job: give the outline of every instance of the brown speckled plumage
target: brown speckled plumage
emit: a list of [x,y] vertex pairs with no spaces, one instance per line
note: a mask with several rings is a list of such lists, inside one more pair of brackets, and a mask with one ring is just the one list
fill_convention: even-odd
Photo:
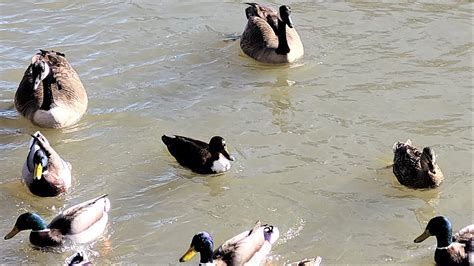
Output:
[[399,182],[403,185],[414,188],[433,188],[439,186],[444,179],[444,177],[436,161],[436,156],[432,148],[426,147],[421,152],[413,146],[410,140],[404,143],[398,142],[393,145],[394,158],[393,171]]

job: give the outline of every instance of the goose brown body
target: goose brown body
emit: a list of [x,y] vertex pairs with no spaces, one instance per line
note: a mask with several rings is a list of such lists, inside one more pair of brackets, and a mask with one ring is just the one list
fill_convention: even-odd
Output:
[[19,113],[40,127],[57,128],[66,127],[77,123],[86,111],[88,103],[87,94],[85,89],[78,75],[66,59],[64,54],[58,52],[41,50],[41,52],[33,56],[30,65],[25,72],[15,95],[15,107]]
[[[281,6],[280,9],[280,15],[273,8],[253,3],[247,3],[250,5],[246,10],[246,15],[248,20],[240,41],[240,47],[244,53],[258,61],[266,63],[289,63],[293,62],[304,55],[304,50],[303,45],[299,36],[292,24],[290,17],[290,10],[288,6]],[[282,10],[285,11],[285,16],[281,15]]]

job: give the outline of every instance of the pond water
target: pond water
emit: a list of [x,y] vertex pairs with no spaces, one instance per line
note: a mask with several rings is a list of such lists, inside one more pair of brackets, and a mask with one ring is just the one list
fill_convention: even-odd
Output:
[[[421,233],[429,219],[438,214],[449,216],[455,230],[473,222],[473,78],[473,2],[443,3],[439,2],[381,3],[291,1],[293,22],[305,46],[305,57],[292,65],[272,66],[258,63],[243,55],[234,37],[241,34],[246,22],[243,3],[239,1],[3,1],[0,5],[0,198],[0,231],[5,235],[23,211],[37,211],[49,222],[61,209],[107,192],[113,204],[107,233],[93,245],[86,247],[94,263],[178,264],[178,259],[187,249],[193,235],[201,230],[209,231],[217,244],[251,227],[257,219],[279,226],[281,236],[271,251],[275,265],[307,257],[322,256],[325,264],[433,264],[435,237],[416,245],[412,240]],[[65,196],[45,199],[32,196],[20,181],[21,168],[27,154],[28,134],[39,129],[20,116],[13,107],[14,94],[32,55],[41,48],[62,51],[80,75],[89,95],[89,111],[77,125],[62,130],[41,129],[60,154],[73,165],[73,190]],[[196,175],[178,165],[161,142],[162,134],[179,134],[208,141],[214,134],[223,136],[236,160],[228,174],[207,176]],[[387,166],[393,159],[392,144],[410,138],[417,147],[434,147],[446,179],[438,189],[426,191],[409,189],[400,185]],[[35,250],[28,244],[28,233],[23,232],[0,245],[0,263],[61,263],[73,252],[47,253]],[[274,7],[285,2],[270,2]]]

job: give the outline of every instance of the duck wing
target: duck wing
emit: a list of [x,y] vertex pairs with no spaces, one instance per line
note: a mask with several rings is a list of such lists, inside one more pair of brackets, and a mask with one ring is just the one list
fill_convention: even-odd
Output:
[[93,225],[98,221],[102,219],[105,214],[110,210],[110,202],[107,197],[107,193],[103,195],[98,197],[76,205],[69,208],[64,211],[60,214],[54,218],[48,226],[48,228],[58,230],[62,235],[71,234],[78,234],[86,230]]
[[165,144],[170,152],[180,164],[186,167],[193,169],[197,169],[204,165],[208,159],[211,155],[209,151],[209,144],[202,141],[182,136],[178,136],[170,137],[163,135],[162,140]]
[[474,224],[472,224],[467,226],[466,226],[460,230],[456,233],[455,233],[453,237],[453,241],[459,242],[462,243],[466,243],[472,239],[474,238]]
[[243,232],[226,241],[218,248],[214,252],[214,260],[221,260],[225,262],[229,265],[242,265],[252,260],[255,255],[262,247],[265,241],[263,231],[264,233],[264,229],[259,220],[255,225],[253,229],[248,231]]

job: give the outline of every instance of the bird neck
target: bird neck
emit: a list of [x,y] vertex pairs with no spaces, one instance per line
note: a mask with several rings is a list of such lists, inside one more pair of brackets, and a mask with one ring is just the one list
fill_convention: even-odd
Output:
[[278,19],[278,35],[277,33],[279,43],[278,44],[276,51],[277,54],[285,55],[289,53],[290,51],[288,44],[286,32],[286,23],[284,22],[280,19]]
[[449,246],[452,242],[452,232],[449,230],[444,233],[440,234],[436,234],[437,242],[437,248],[444,248]]
[[40,108],[42,110],[50,110],[54,102],[54,100],[52,92],[51,85],[54,81],[54,78],[50,75],[49,75],[42,81],[43,85],[43,100],[42,104]]
[[214,265],[213,260],[213,252],[211,247],[210,249],[202,250],[200,252],[200,265]]

